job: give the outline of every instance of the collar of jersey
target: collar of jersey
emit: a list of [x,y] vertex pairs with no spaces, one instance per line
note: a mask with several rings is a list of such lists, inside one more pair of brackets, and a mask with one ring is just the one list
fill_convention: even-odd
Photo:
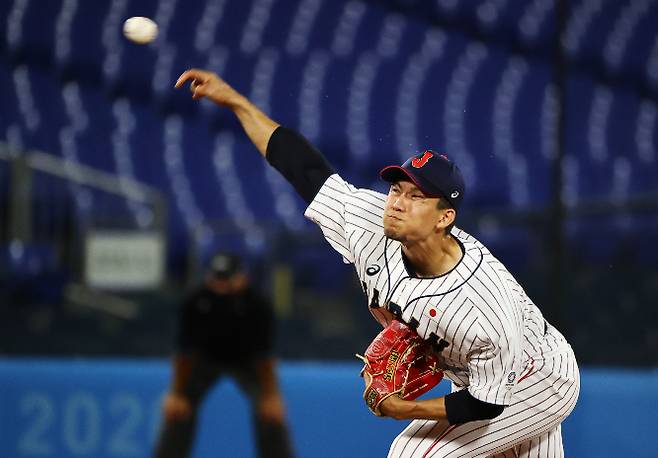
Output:
[[402,250],[402,246],[399,247],[401,258],[402,256],[402,261],[408,276],[408,278],[425,279],[435,279],[443,277],[448,275],[454,271],[462,262],[466,253],[466,250],[462,242],[454,236],[450,235],[458,244],[460,248],[461,252],[461,256],[457,263],[449,270],[442,274],[435,276],[422,277],[418,276],[414,269],[412,265]]
[[[389,280],[389,290],[385,299],[389,300],[393,295],[398,286],[402,284],[403,280],[430,281],[450,276],[456,274],[460,276],[461,280],[455,283],[443,282],[449,288],[444,291],[442,287],[427,296],[445,295],[458,289],[468,281],[478,269],[483,261],[483,254],[481,249],[475,244],[467,241],[465,242],[453,236],[459,244],[462,251],[462,256],[455,266],[447,272],[438,276],[430,277],[419,277],[409,270],[403,254],[401,246],[397,247],[395,254],[401,256],[406,275],[400,278],[398,282],[394,285],[390,284],[391,273],[390,268],[390,261],[388,258],[388,246],[390,239],[386,237],[385,258],[386,269]],[[470,267],[465,261],[466,257],[470,259],[475,263]],[[414,299],[414,301],[426,296],[424,295]]]

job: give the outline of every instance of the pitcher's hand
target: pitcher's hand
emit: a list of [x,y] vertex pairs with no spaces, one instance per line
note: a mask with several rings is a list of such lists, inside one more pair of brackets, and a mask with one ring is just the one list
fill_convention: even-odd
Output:
[[215,73],[199,69],[189,69],[181,74],[175,84],[175,88],[181,88],[185,83],[190,82],[190,89],[193,94],[192,98],[196,100],[205,97],[218,104],[229,107],[234,106],[244,97],[234,89]]

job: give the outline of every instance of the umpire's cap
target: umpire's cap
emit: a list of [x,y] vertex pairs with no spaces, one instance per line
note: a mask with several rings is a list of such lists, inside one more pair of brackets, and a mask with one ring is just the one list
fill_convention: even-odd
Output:
[[420,154],[411,157],[401,166],[393,165],[383,168],[380,172],[381,178],[388,182],[393,182],[403,180],[410,180],[426,195],[430,197],[444,197],[454,209],[459,209],[465,190],[465,185],[460,169],[445,155],[428,150]]
[[238,256],[233,254],[220,252],[214,255],[210,261],[209,270],[212,275],[217,278],[228,278],[237,273],[242,272],[242,261]]

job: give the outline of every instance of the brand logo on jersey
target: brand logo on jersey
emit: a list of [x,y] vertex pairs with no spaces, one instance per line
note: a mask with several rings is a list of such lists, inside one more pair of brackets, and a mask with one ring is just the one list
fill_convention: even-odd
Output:
[[413,159],[411,163],[411,165],[415,168],[420,168],[424,166],[429,160],[432,156],[433,158],[433,153],[429,151],[425,151],[422,157]]
[[396,363],[399,358],[399,353],[395,351],[392,351],[388,359],[384,375],[383,374],[383,379],[388,382],[392,381]]
[[374,264],[369,266],[368,266],[366,270],[366,274],[369,276],[371,276],[375,275],[380,272],[381,268],[379,265]]

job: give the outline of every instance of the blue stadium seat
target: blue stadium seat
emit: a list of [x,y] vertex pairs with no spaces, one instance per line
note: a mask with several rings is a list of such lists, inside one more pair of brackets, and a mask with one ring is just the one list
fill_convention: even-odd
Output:
[[72,16],[67,27],[61,26],[62,37],[55,37],[54,43],[61,46],[56,47],[56,64],[61,73],[68,78],[89,80],[98,86],[102,80],[102,59],[106,53],[103,44],[105,32],[105,21],[109,14],[110,2],[104,2],[100,4],[96,4],[89,2],[73,2],[74,10],[71,12]]
[[24,131],[26,147],[33,148],[59,155],[61,151],[61,147],[59,135],[61,128],[67,124],[62,95],[63,88],[57,78],[44,68],[36,66],[30,66],[23,65],[14,69],[14,82],[20,81],[20,87],[15,86],[18,93],[18,98],[24,97],[24,101],[30,99],[34,112],[40,120],[38,128],[30,129],[28,125]]
[[93,87],[81,83],[77,88],[82,114],[89,120],[85,129],[77,133],[76,139],[79,161],[84,164],[93,167],[112,173],[118,173],[117,166],[113,158],[111,134],[114,129],[114,122],[112,118],[112,105],[111,101],[104,92],[100,91],[98,87]]
[[207,125],[197,120],[184,123],[183,144],[183,166],[185,173],[190,179],[190,185],[191,191],[199,208],[205,217],[210,220],[218,219],[223,214],[224,203],[221,198],[219,187],[212,163],[214,148],[211,135]]
[[2,245],[0,248],[0,259],[2,259],[2,266],[9,266],[9,271],[18,276],[23,275],[27,276],[56,270],[57,266],[57,262],[56,253],[52,245],[40,243],[33,243],[25,244],[18,242],[14,242],[8,245]]
[[8,140],[9,135],[7,129],[14,126],[22,131],[22,121],[19,110],[13,78],[13,72],[14,68],[5,59],[0,59],[0,98],[3,102],[3,108],[0,112],[0,139],[4,140]]
[[[32,59],[42,65],[46,65],[54,61],[54,48],[53,44],[56,31],[56,21],[52,18],[57,18],[61,8],[62,0],[55,0],[43,3],[35,0],[28,0],[24,2],[14,1],[10,14],[15,12],[16,16],[11,16],[11,25],[8,29],[7,42],[9,52],[13,55],[28,59]],[[44,18],[50,18],[44,22]],[[24,9],[19,8],[24,5]]]

